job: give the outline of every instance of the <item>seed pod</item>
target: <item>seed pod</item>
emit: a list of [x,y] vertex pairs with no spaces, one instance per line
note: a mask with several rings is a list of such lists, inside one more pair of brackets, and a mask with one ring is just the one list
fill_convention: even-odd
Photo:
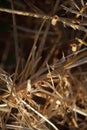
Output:
[[53,16],[51,23],[54,27],[56,25],[59,18],[56,14],[55,16]]

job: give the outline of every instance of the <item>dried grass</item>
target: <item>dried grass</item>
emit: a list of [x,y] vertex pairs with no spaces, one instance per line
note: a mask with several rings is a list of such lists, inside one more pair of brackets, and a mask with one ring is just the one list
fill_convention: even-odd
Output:
[[[63,14],[57,17],[57,21],[53,26],[51,21],[55,18],[55,14],[58,10],[57,8],[60,4],[60,0],[56,0],[56,1],[48,16],[43,14],[26,12],[24,11],[14,10],[14,2],[8,0],[8,2],[12,4],[11,9],[0,8],[0,11],[12,14],[13,22],[13,32],[15,48],[16,65],[15,69],[15,73],[11,71],[13,75],[9,74],[2,69],[0,69],[0,128],[3,130],[44,130],[60,130],[67,129],[71,130],[75,129],[77,130],[81,128],[81,130],[85,130],[87,127],[86,123],[87,119],[87,66],[87,37],[86,21],[86,17],[87,11],[86,13],[87,6],[85,2],[81,0],[80,3],[74,1],[70,1],[70,5],[68,0],[62,3],[59,9],[59,13],[63,9],[67,11]],[[24,16],[38,18],[38,22],[39,31],[36,33],[35,29],[30,31],[35,31],[35,36],[33,40],[34,41],[26,62],[21,68],[21,58],[19,54],[19,35],[16,20],[15,14]],[[76,46],[75,53],[72,48],[67,50],[67,55],[62,51],[62,57],[57,62],[53,62],[58,58],[53,54],[57,51],[56,50],[60,51],[63,46],[64,42],[68,41],[69,39],[67,36],[66,41],[61,40],[63,30],[57,27],[58,22],[62,22],[62,27],[67,26],[65,27],[69,29],[68,32],[65,28],[66,33],[71,32],[71,36],[76,30],[83,35],[81,37],[75,36],[74,39]],[[44,50],[47,46],[49,49],[49,45],[46,45],[47,38],[51,31],[50,31],[51,25],[57,38],[53,37],[53,45],[51,42],[51,48],[46,55]],[[35,10],[40,11],[33,3],[28,3],[29,7],[31,5]],[[15,3],[23,9],[23,2]],[[72,20],[67,16],[72,14]],[[23,30],[27,33],[25,26]],[[43,59],[43,53],[46,56]],[[50,4],[50,1],[45,1]],[[51,58],[51,64],[49,65],[50,60]],[[71,14],[67,14],[68,11]],[[62,17],[64,14],[66,17]],[[3,67],[4,65],[3,61],[2,63]],[[57,53],[60,55],[61,52]],[[72,41],[72,37],[71,39],[70,43]],[[41,21],[39,21],[40,17]],[[74,17],[73,12],[75,15]],[[64,49],[65,52],[65,46]],[[40,39],[41,36],[41,41]],[[7,53],[7,48],[6,51]],[[85,123],[85,128],[84,126]]]

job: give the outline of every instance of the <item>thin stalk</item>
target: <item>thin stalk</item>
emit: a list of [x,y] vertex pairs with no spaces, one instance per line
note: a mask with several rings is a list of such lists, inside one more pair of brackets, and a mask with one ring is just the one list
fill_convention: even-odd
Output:
[[[16,18],[14,13],[12,13],[13,26],[13,30],[14,38],[15,49],[16,61],[17,62],[19,56],[18,49],[18,37],[16,23]],[[14,7],[13,0],[11,0],[11,7],[13,11],[14,9]]]

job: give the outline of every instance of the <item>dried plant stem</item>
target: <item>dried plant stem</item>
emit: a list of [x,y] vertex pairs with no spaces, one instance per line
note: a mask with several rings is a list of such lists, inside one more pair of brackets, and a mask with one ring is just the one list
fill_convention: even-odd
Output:
[[[13,25],[13,29],[14,39],[15,49],[16,61],[17,62],[19,56],[18,49],[18,37],[16,23],[16,18],[14,13],[12,13]],[[14,9],[14,7],[13,0],[11,0],[11,7],[13,11]]]
[[82,1],[82,3],[83,7],[81,9],[79,13],[79,14],[76,15],[76,19],[77,18],[82,14],[83,14],[83,13],[87,8],[87,4],[84,5]]
[[[40,56],[41,55],[43,50],[40,48],[43,48],[45,44],[46,39],[48,34],[48,32],[50,28],[51,23],[48,21],[47,26],[44,33],[43,37],[38,50],[38,55]],[[56,0],[55,5],[53,9],[50,13],[52,15],[54,15],[56,12],[59,2],[59,0]],[[45,59],[42,66],[40,67],[42,67],[47,63],[45,62],[49,62],[46,60],[50,58],[49,57]],[[50,54],[50,56],[51,56],[51,55]]]
[[87,117],[87,113],[82,111],[77,108],[73,108],[73,111],[79,114]]
[[[29,60],[33,57],[31,56],[34,55],[37,41],[38,41],[39,36],[42,29],[44,25],[45,21],[45,19],[42,23],[38,32],[36,35],[34,43],[30,53],[28,57],[28,59],[26,63],[25,67],[22,73],[20,74],[22,75],[24,76],[22,76],[20,81],[25,80],[27,78],[31,71],[30,72],[31,68],[31,64],[35,65],[33,64],[35,64],[35,60],[32,59],[31,61]],[[32,52],[33,52],[33,53],[32,54]]]
[[43,121],[45,121],[51,125],[55,130],[59,130],[53,123],[49,121],[46,117],[41,114],[28,104],[24,101],[22,99],[21,102],[29,109],[30,109],[40,117],[43,119],[45,120]]
[[[17,29],[24,32],[32,34],[34,34],[38,33],[38,30],[35,30],[29,29],[25,27],[18,25],[17,24]],[[51,30],[50,32],[49,30],[48,35],[54,36],[55,35]],[[40,32],[40,35],[44,34],[46,32],[44,30]]]
[[[76,66],[74,67],[81,65],[85,63],[87,63],[87,51],[84,51],[84,52],[76,56],[75,56],[72,58],[71,59],[68,63],[64,65],[65,70],[66,69],[69,69],[73,67],[70,67],[74,65]],[[75,65],[76,63],[78,65]],[[81,60],[79,59],[82,58]],[[83,60],[82,62],[80,61]]]
[[36,55],[38,57],[40,57],[42,54],[43,49],[41,48],[44,48],[45,43],[48,32],[50,27],[50,23],[48,21],[46,29],[43,36],[41,43],[40,43],[38,51]]
[[[54,80],[53,82],[52,76],[50,76],[50,79],[52,84],[52,88],[56,94],[57,94],[60,99],[64,99],[63,98],[56,90],[54,84]],[[51,73],[50,68],[48,64],[47,65],[48,71],[50,75],[52,74]]]
[[69,65],[71,66],[66,67],[66,69],[70,69],[84,64],[87,63],[87,57],[83,58],[75,63],[76,64]]
[[[52,20],[53,18],[53,16],[45,15],[46,14],[42,15],[44,14],[38,14],[34,13],[26,12],[15,10],[8,9],[2,8],[0,8],[1,13],[2,12],[6,12],[11,14],[15,14],[19,15],[32,17],[37,18],[39,18],[47,20]],[[64,23],[63,24],[72,28],[75,30],[77,29],[83,31],[87,33],[87,29],[83,26],[86,25],[87,25],[87,22],[83,22],[81,23],[78,19],[77,23],[75,20],[70,20],[65,18],[59,17],[58,16],[58,20],[56,21],[60,22]],[[78,14],[78,12],[76,13],[75,11],[71,11],[71,9],[68,9],[69,10],[73,13]],[[66,7],[62,5],[61,6],[66,10],[67,10],[67,7]],[[83,14],[81,15],[87,18],[87,15]]]
[[19,126],[10,124],[6,124],[6,128],[9,129],[14,129],[17,130],[15,129],[26,130],[32,130],[30,128]]
[[[66,57],[64,57],[66,58],[57,63],[53,65],[55,67],[53,68],[57,68],[63,65],[61,64],[63,64],[65,69],[67,69],[67,67],[69,67],[73,65],[74,64],[81,58],[83,58],[87,56],[87,48],[85,48],[80,50],[76,52],[74,52],[74,53],[69,55]],[[69,62],[66,62],[68,58],[70,59]],[[64,66],[64,64],[65,64],[65,65]],[[70,69],[71,68],[69,68],[69,69]]]
[[0,11],[3,12],[9,13],[12,14],[20,15],[24,16],[28,16],[38,18],[47,19],[45,20],[49,19],[53,18],[48,15],[45,15],[33,13],[21,11],[17,10],[13,10],[4,8],[0,8]]
[[86,14],[82,14],[82,11],[80,12],[73,10],[63,5],[61,5],[65,10],[75,14],[77,14],[78,17],[78,14],[86,18],[87,18],[87,15]]

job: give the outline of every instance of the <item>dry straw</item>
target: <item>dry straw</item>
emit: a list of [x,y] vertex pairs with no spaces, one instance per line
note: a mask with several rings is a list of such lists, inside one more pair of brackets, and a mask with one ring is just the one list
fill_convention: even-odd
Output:
[[[18,56],[18,35],[17,29],[25,30],[27,32],[31,31],[16,25],[16,19],[15,15],[19,15],[41,19],[44,21],[42,22],[38,32],[34,31],[36,35],[34,41],[34,43],[31,50],[24,68],[22,72],[18,76],[18,70],[20,67],[20,62],[17,58],[17,64],[14,77],[12,77],[0,68],[0,102],[0,126],[2,130],[8,129],[17,130],[51,130],[49,129],[56,130],[62,130],[58,128],[60,126],[66,129],[66,126],[72,129],[72,126],[77,129],[79,129],[79,120],[81,123],[83,118],[79,119],[78,114],[82,117],[87,118],[86,105],[86,100],[87,96],[84,88],[82,83],[78,79],[78,77],[75,77],[71,70],[72,69],[87,63],[87,44],[85,40],[87,36],[86,34],[83,39],[76,37],[75,40],[79,43],[79,47],[86,46],[82,49],[74,48],[73,52],[66,56],[65,56],[63,51],[63,58],[54,64],[50,65],[47,63],[55,50],[56,50],[58,44],[57,43],[61,42],[59,38],[57,39],[55,44],[45,59],[37,71],[39,62],[43,53],[43,48],[45,47],[45,43],[50,27],[51,23],[53,28],[57,27],[57,22],[63,22],[64,27],[68,26],[75,30],[79,30],[83,32],[87,33],[87,29],[85,27],[87,24],[87,22],[82,20],[76,19],[80,17],[87,18],[85,12],[87,5],[80,3],[84,6],[78,11],[77,11],[67,7],[67,3],[60,6],[66,11],[76,15],[74,19],[65,18],[55,15],[57,8],[59,4],[59,0],[57,0],[55,5],[50,15],[35,13],[26,12],[24,11],[14,10],[13,1],[10,9],[0,8],[0,12],[4,12],[12,14],[13,22],[13,30],[15,46],[16,59]],[[43,32],[42,40],[37,49],[37,43],[41,32]],[[43,26],[47,22],[46,28],[44,32],[42,30]],[[75,2],[72,4],[78,9],[79,9]],[[45,69],[45,64],[47,65]],[[84,111],[82,108],[83,105]],[[51,34],[53,35],[53,31]]]

